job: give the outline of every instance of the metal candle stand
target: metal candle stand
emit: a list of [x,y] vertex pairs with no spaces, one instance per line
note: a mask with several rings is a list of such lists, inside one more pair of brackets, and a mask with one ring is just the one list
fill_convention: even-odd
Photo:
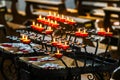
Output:
[[[112,64],[111,62],[108,62],[108,64],[104,62],[108,57],[106,57],[107,51],[110,44],[111,38],[108,37],[105,37],[108,38],[110,40],[108,41],[107,47],[106,47],[104,56],[100,57],[97,55],[98,47],[99,46],[99,39],[94,40],[97,44],[95,48],[95,52],[92,54],[88,52],[86,49],[86,46],[84,48],[85,49],[85,52],[81,52],[81,47],[78,46],[75,46],[75,42],[76,42],[76,37],[75,37],[74,41],[73,41],[74,43],[72,45],[70,45],[70,47],[73,52],[71,52],[73,54],[73,57],[72,57],[75,60],[76,68],[77,68],[77,70],[79,71],[80,68],[80,72],[77,72],[77,74],[83,74],[83,73],[87,73],[87,70],[89,73],[93,73],[93,76],[95,75],[100,75],[98,76],[98,79],[103,79],[103,78],[101,78],[101,74],[96,73],[95,72],[99,71],[99,69],[98,70],[95,68],[96,66],[95,66],[95,62],[97,61],[95,60],[97,58],[100,60],[101,63],[98,64],[102,64],[105,67],[105,65],[109,65]],[[77,64],[77,60],[79,60],[79,58],[78,58],[78,53],[81,54],[82,56],[84,56],[84,65],[83,68],[84,68],[84,70],[82,70],[82,73],[80,67],[78,66],[78,64]],[[88,68],[88,66],[86,64],[87,64],[87,57],[91,57],[92,60],[91,66],[92,68]],[[44,39],[41,41],[42,45],[44,45],[46,49],[47,52],[47,47],[48,47],[47,42],[45,42],[45,43],[43,42],[44,41]],[[71,36],[73,36],[73,34],[72,35],[68,33],[66,34],[66,36],[70,35],[70,37],[69,37],[68,41],[70,43],[71,41],[70,41]],[[66,66],[66,68],[69,68],[66,63],[62,59],[60,59],[62,62]],[[80,80],[80,76],[79,75],[76,76],[76,80]],[[104,73],[104,72],[109,71],[109,69],[104,71],[104,67],[102,72]],[[74,71],[70,69],[70,73],[72,73],[71,71],[73,71],[73,74],[74,74]],[[66,51],[63,51],[67,57]],[[91,76],[91,75],[88,75],[88,78],[89,80],[92,80],[92,79],[89,79],[89,76]],[[89,38],[91,40],[92,39],[93,40],[93,38],[90,38],[90,35]],[[36,41],[36,43],[39,43],[39,41],[38,42]],[[51,45],[51,47],[54,47]],[[54,52],[54,51],[51,51],[51,52]],[[81,53],[83,53],[82,55]],[[71,56],[69,56],[70,58]],[[88,69],[86,69],[87,67]],[[90,69],[89,71],[88,69]],[[93,77],[93,79],[95,78]],[[91,56],[88,56],[91,55]],[[79,56],[81,56],[79,55]],[[111,63],[109,64],[109,63]],[[38,34],[39,34],[39,33]],[[80,44],[79,44],[80,45]],[[50,45],[49,45],[50,46]],[[112,60],[111,60],[112,61]],[[114,60],[113,60],[114,61]],[[114,63],[113,63],[114,64]],[[115,66],[116,67],[116,66]],[[111,68],[110,68],[111,69]],[[111,70],[110,70],[111,71]],[[76,73],[76,72],[75,72]]]
[[[75,43],[78,41],[76,41],[77,37],[75,36],[73,32],[74,32],[74,31],[73,27],[72,30],[68,32],[63,32],[64,34],[65,35],[61,34],[63,35],[60,34],[60,38],[63,38],[61,37],[66,36],[65,39],[69,44],[70,48],[68,50],[64,50],[60,49],[60,50],[63,54],[64,55],[72,58],[73,59],[74,59],[76,67],[74,68],[68,67],[67,65],[62,58],[60,58],[61,62],[65,65],[66,68],[65,69],[61,69],[61,70],[65,70],[67,69],[68,75],[66,80],[75,80],[73,79],[77,80],[81,80],[81,75],[86,73],[90,73],[93,75],[89,75],[87,76],[88,80],[94,80],[94,78],[98,78],[100,80],[105,80],[103,74],[107,72],[111,72],[118,66],[118,62],[116,60],[110,59],[107,56],[108,47],[109,47],[111,39],[110,37],[106,37],[109,41],[108,40],[107,46],[104,53],[104,56],[98,56],[97,53],[99,45],[100,40],[98,39],[94,39],[96,38],[91,37],[91,35],[96,35],[97,37],[96,33],[92,34],[91,34],[87,37],[83,37],[86,39],[92,40],[96,42],[95,52],[93,53],[89,53],[87,50],[87,44],[84,44],[84,42],[79,44]],[[56,47],[51,45],[51,44],[48,43],[48,41],[45,41],[45,36],[48,36],[43,32],[44,33],[40,33],[34,30],[29,28],[29,29],[24,30],[26,31],[31,32],[35,32],[35,34],[39,34],[43,35],[42,39],[38,40],[40,41],[33,39],[35,40],[30,39],[35,43],[40,43],[41,47],[42,45],[41,49],[46,50],[44,51],[53,53],[56,52]],[[77,61],[80,61],[82,58],[84,65],[82,67],[78,65]],[[89,65],[87,65],[87,61],[91,61],[93,62]],[[69,26],[69,27],[73,26],[78,27],[78,25],[71,25],[67,25],[67,27]],[[63,31],[66,31],[67,28],[66,27],[62,27],[60,28],[62,29],[66,29]],[[82,53],[81,48],[84,48],[85,51],[83,52]],[[50,37],[51,35],[51,42],[53,39],[53,37],[51,33]],[[51,47],[51,51],[48,51],[48,47]],[[37,53],[35,49],[33,48],[34,53]],[[48,71],[52,71],[55,72],[57,71],[51,70],[48,69]],[[72,35],[74,38],[74,40],[71,40]],[[30,43],[29,46],[31,46],[31,49],[32,47]],[[97,63],[100,65],[95,65]],[[84,47],[81,45],[85,45]],[[92,77],[92,78],[89,77],[93,76]],[[83,38],[82,36],[81,39]],[[30,68],[29,65],[28,67]],[[64,25],[63,23],[62,25]],[[69,35],[69,39],[68,37]],[[53,74],[52,76],[54,76]],[[99,72],[101,73],[98,73]]]

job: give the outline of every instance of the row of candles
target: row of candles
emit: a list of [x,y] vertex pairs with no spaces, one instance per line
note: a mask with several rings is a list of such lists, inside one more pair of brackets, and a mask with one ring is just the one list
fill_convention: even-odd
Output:
[[61,15],[54,12],[52,15],[52,12],[49,12],[47,16],[46,15],[47,19],[44,17],[42,18],[41,14],[37,19],[37,21],[45,24],[47,24],[51,21],[50,20],[54,21],[52,20],[59,22],[65,23],[70,25],[74,25],[76,23],[72,18],[68,17],[66,17],[63,15],[59,16]]
[[[110,37],[113,35],[112,31],[111,33],[109,28],[108,27],[107,32],[105,31],[101,28],[97,33],[99,36],[105,36]],[[82,32],[79,28],[78,31],[75,32],[75,36],[80,37],[87,37],[88,35],[88,34],[85,29],[84,29]],[[44,27],[43,28],[41,23],[40,25],[36,24],[36,26],[34,22],[31,27],[33,27],[31,28],[37,31],[41,32],[46,29]],[[52,34],[53,33],[53,29],[52,31],[51,27],[47,27],[49,28],[44,32],[47,34]]]
[[[111,33],[109,28],[107,28],[107,31],[104,31],[103,28],[99,28],[101,29],[96,33],[100,36],[112,37],[113,35],[112,31]],[[85,29],[84,29],[82,32],[79,28],[78,31],[75,32],[75,36],[80,37],[88,37],[88,34]]]
[[45,28],[41,25],[43,24],[38,25],[40,24],[35,24],[35,22],[33,22],[33,24],[31,26],[32,29],[37,31],[40,32],[44,31],[45,29],[45,33],[48,34],[52,34],[53,33],[53,29],[50,27],[46,28],[48,29],[46,31]]
[[56,20],[52,20],[48,18],[47,20],[45,17],[42,18],[41,14],[37,19],[38,22],[48,26],[51,26],[53,28],[58,28],[59,26],[58,22]]
[[[55,39],[55,37],[51,43],[52,46],[57,47],[58,50],[57,51],[54,55],[54,57],[59,58],[60,58],[64,55],[62,53],[58,53],[60,52],[59,49],[61,49],[65,50],[69,48],[71,46],[67,45],[67,43],[66,41],[63,45],[61,42],[57,42]],[[30,44],[31,42],[31,41],[28,37],[28,36],[23,34],[21,38],[20,39],[21,42],[25,44]]]
[[[59,42],[55,40],[55,37],[51,43],[51,45],[60,49],[61,49],[65,50],[69,48],[69,45],[67,45],[67,42],[64,42],[64,44],[60,42],[62,41],[59,41]],[[27,37],[29,36],[23,34],[21,38],[20,39],[21,42],[25,44],[30,44],[31,40]]]
[[[57,49],[61,49],[66,50],[69,48],[71,47],[66,43],[68,42],[64,42],[64,44],[60,41],[56,41],[55,37],[54,39],[53,37],[53,42],[52,40],[51,45],[57,48]],[[98,35],[103,36],[110,36],[111,37],[113,35],[112,32],[109,32],[109,27],[107,31],[108,32],[102,31],[104,30],[97,32]],[[25,44],[30,44],[31,42],[31,40],[27,38],[29,37],[26,35],[22,35],[22,38],[20,38],[20,41]],[[88,33],[84,30],[82,33],[79,28],[79,31],[74,34],[81,37],[87,37],[88,35]],[[63,54],[59,53],[59,50],[57,50],[57,54],[56,52],[54,56],[57,58],[61,58]],[[81,33],[78,33],[79,32]]]

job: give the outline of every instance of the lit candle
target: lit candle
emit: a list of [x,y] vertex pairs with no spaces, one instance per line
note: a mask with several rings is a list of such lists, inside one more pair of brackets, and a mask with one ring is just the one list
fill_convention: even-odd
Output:
[[80,37],[81,35],[80,27],[76,33],[75,31],[75,36],[76,36]]
[[34,28],[34,30],[38,30],[39,26],[39,24],[37,23]]
[[62,48],[63,45],[60,40],[58,44],[57,42],[57,48]]
[[58,28],[59,25],[56,20],[52,25],[53,28]]
[[25,38],[25,35],[22,35],[22,38],[20,38],[21,43]]
[[42,18],[42,16],[40,14],[39,17],[37,19],[38,22],[41,22]]
[[57,50],[57,53],[55,53],[54,57],[59,58],[57,59],[62,58],[63,54],[58,51],[60,50]]
[[47,18],[52,19],[52,13],[49,11]]
[[65,21],[68,25],[70,18],[68,16],[67,19]]
[[100,28],[100,29],[101,30],[96,33],[100,36],[105,36],[106,33],[103,28]]
[[54,37],[53,40],[52,44],[53,46],[57,46],[57,43]]
[[49,26],[52,26],[54,23],[52,19]]
[[49,17],[46,21],[46,25],[50,26],[50,20]]
[[46,29],[46,34],[52,34],[53,30],[52,31],[51,27],[48,27],[47,31]]
[[25,35],[22,35],[21,42],[25,44],[30,44],[31,40],[27,38],[29,37]]
[[31,27],[33,30],[35,27],[35,22],[33,20]]
[[63,14],[62,17],[60,20],[60,22],[65,22],[65,18]]
[[41,20],[41,23],[45,24],[46,20],[44,16]]
[[56,12],[54,12],[52,18],[50,19],[55,20],[56,20]]
[[106,32],[105,36],[110,37],[114,36],[113,35],[112,31],[111,33],[110,30],[111,29],[107,28],[107,32]]
[[41,26],[43,25],[41,23],[39,27],[38,26],[38,31],[41,32],[45,29]]
[[68,24],[72,25],[75,24],[75,21],[72,19],[68,21]]
[[85,29],[84,30],[81,34],[81,37],[87,37],[88,35],[88,34]]
[[58,14],[56,18],[56,21],[60,21],[60,15]]
[[62,45],[62,49],[65,50],[67,50],[69,48],[69,44],[68,46],[66,41],[64,45]]

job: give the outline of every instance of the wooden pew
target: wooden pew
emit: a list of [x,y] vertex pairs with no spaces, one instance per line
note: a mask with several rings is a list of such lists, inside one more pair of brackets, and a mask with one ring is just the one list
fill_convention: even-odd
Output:
[[27,20],[27,17],[24,15],[19,14],[19,12],[17,8],[17,6],[18,0],[10,0],[11,2],[11,8],[10,9],[13,17],[13,21],[12,22],[14,23],[21,24],[26,21],[24,20]]
[[53,7],[57,7],[58,9],[58,13],[64,13],[65,10],[66,12],[65,4],[65,0],[57,1],[53,1],[41,0],[43,1],[39,0],[25,0],[26,4],[26,8],[25,11],[27,16],[32,16],[33,15],[31,10],[31,6],[37,5],[41,6],[40,5],[44,6]]
[[0,36],[3,36],[0,38],[4,39],[2,38],[5,37],[7,33],[6,32],[6,26],[7,24],[5,18],[5,14],[7,11],[6,6],[1,6],[0,4],[0,31],[2,31],[2,34]]
[[111,20],[112,16],[110,15],[114,14],[118,15],[117,21],[118,20],[120,23],[120,8],[118,7],[108,7],[104,8],[105,15],[104,20],[104,27],[107,29],[108,26],[111,30],[113,30],[112,27]]
[[[106,3],[108,7],[109,6],[113,6],[114,2],[117,6],[120,6],[120,1],[118,0],[79,0],[78,8],[78,12],[80,15],[85,13],[88,12],[89,12],[94,9],[101,9],[105,7],[107,6],[101,6],[97,3]],[[87,3],[84,2],[89,2]],[[93,3],[90,3],[91,2]]]

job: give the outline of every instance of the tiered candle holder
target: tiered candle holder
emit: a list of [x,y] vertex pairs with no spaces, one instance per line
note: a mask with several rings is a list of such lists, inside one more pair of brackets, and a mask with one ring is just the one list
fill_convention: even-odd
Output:
[[72,18],[71,20],[68,16],[67,18],[63,15],[59,16],[61,15],[54,13],[52,14],[50,11],[49,14],[47,16],[48,19],[54,20],[58,22],[65,23],[71,25],[77,24],[76,23]]

